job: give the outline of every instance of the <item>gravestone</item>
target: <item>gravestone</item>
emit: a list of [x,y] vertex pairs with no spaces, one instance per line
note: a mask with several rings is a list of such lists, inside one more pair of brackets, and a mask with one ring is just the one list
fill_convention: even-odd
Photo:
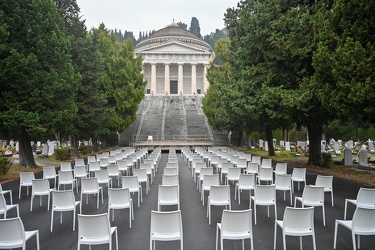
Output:
[[36,143],[37,147],[39,147],[41,146],[41,141],[37,141],[37,145]]
[[264,147],[267,152],[268,150],[268,141],[265,141],[264,143]]
[[353,142],[354,141],[350,140],[346,142],[346,148],[352,149],[353,147]]
[[48,144],[47,143],[43,145],[42,151],[42,155],[48,155],[48,150],[49,152],[48,148]]
[[321,152],[326,152],[326,141],[325,140],[321,140]]
[[334,141],[333,143],[334,147],[334,152],[337,154],[341,154],[340,148],[340,144],[338,142]]
[[361,150],[358,155],[359,160],[359,164],[360,166],[364,166],[367,167],[368,165],[368,152],[364,150]]
[[31,140],[31,144],[32,152],[35,152],[37,148],[35,143],[32,141]]
[[49,141],[47,142],[48,146],[48,156],[52,156],[54,154],[55,146],[55,142],[53,141]]
[[285,146],[285,142],[284,141],[280,141],[280,147],[284,148]]
[[19,152],[19,142],[17,141],[15,145],[15,150]]
[[349,166],[353,165],[353,163],[352,150],[348,148],[345,148],[344,151],[344,164],[345,166]]
[[285,150],[290,151],[291,151],[290,142],[288,141],[286,142],[285,143]]
[[273,140],[273,144],[274,148],[276,147],[277,143],[277,139],[274,138]]
[[264,141],[261,139],[259,139],[259,148],[262,148],[264,145]]
[[368,142],[368,149],[369,151],[373,151],[374,149],[374,145],[373,141],[369,139]]
[[10,147],[14,147],[14,142],[15,141],[11,140],[9,142]]

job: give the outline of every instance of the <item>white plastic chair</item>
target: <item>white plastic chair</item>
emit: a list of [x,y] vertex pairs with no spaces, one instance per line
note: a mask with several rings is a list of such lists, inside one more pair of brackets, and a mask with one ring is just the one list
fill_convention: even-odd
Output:
[[58,171],[70,171],[72,170],[72,166],[70,162],[61,162],[60,165],[60,170]]
[[242,170],[246,170],[247,166],[247,159],[243,158],[240,158],[238,159],[237,168],[240,168],[241,170],[241,172],[246,172]]
[[83,195],[86,194],[86,204],[88,204],[88,195],[91,194],[97,195],[97,210],[99,207],[99,195],[101,192],[102,203],[103,205],[103,191],[102,187],[100,187],[98,182],[96,178],[95,177],[93,178],[83,178],[81,179],[82,183],[81,191],[80,208],[81,214],[82,212],[82,207],[83,199]]
[[26,249],[26,243],[30,238],[34,236],[36,237],[37,249],[38,250],[40,249],[39,244],[39,230],[29,231],[25,231],[24,226],[20,217],[15,217],[17,218],[5,219],[0,220],[0,248],[5,249],[21,248],[24,250]]
[[354,213],[352,220],[335,220],[334,245],[334,249],[336,249],[337,238],[337,234],[338,224],[343,226],[351,231],[352,238],[353,250],[356,250],[356,242],[355,235],[357,235],[358,249],[360,249],[360,235],[375,235],[375,209],[361,207],[357,207]]
[[163,174],[162,177],[162,185],[179,185],[179,176],[177,175],[169,175]]
[[22,189],[20,188],[24,187],[27,187],[27,195],[29,195],[29,187],[33,186],[32,185],[32,180],[35,179],[35,176],[33,172],[20,172],[19,174],[20,178],[19,193],[19,200],[21,197],[21,193]]
[[199,176],[201,169],[206,167],[206,163],[202,161],[203,162],[197,162],[195,163],[194,174],[194,181],[197,182],[197,176]]
[[130,193],[135,193],[135,191],[138,195],[138,207],[140,207],[140,202],[143,201],[142,194],[142,187],[139,183],[138,178],[137,176],[122,176],[122,188],[128,188]]
[[84,163],[84,159],[75,159],[75,162],[74,167],[79,166],[86,166],[85,161]]
[[256,164],[261,165],[261,156],[254,156],[256,155],[252,156],[252,161],[250,162],[254,163],[258,163]]
[[109,176],[108,171],[107,169],[104,169],[100,170],[96,170],[95,173],[95,179],[96,177],[99,185],[105,184],[107,186],[107,190],[112,187],[112,180]]
[[146,194],[148,194],[149,190],[149,180],[147,174],[147,170],[145,169],[134,169],[133,171],[133,175],[138,177],[138,180],[140,184],[145,183],[146,187]]
[[108,159],[108,165],[115,164],[116,164],[117,160],[115,155],[109,155],[107,159]]
[[324,197],[324,187],[320,186],[313,186],[309,185],[304,188],[302,195],[302,197],[297,197],[296,195],[295,200],[294,207],[296,207],[296,202],[299,201],[302,203],[302,207],[307,206],[311,206],[315,207],[319,206],[322,207],[323,220],[323,224],[325,227],[325,218]]
[[230,167],[226,176],[225,177],[225,184],[227,185],[231,184],[228,182],[231,181],[234,183],[237,183],[239,180],[241,173],[241,168],[234,167]]
[[183,250],[183,232],[182,221],[181,210],[166,212],[151,211],[150,239],[150,250],[155,250],[156,241],[171,241],[180,240],[180,249]]
[[126,160],[118,160],[117,163],[120,173],[121,171],[121,176],[124,175],[129,175],[129,168]]
[[6,201],[3,195],[1,193],[0,196],[0,215],[3,214],[4,214],[4,219],[8,218],[7,217],[7,212],[12,209],[15,208],[16,208],[18,218],[19,216],[19,205],[17,204],[8,205],[7,206]]
[[179,189],[179,185],[159,185],[158,188],[158,211],[161,211],[161,207],[165,205],[177,205],[177,210],[180,210],[180,204]]
[[215,167],[215,166],[217,167],[219,160],[219,156],[214,155],[212,156],[211,157],[209,164],[210,167]]
[[211,186],[219,186],[220,184],[219,174],[207,174],[209,175],[204,175],[203,178],[201,189],[201,200],[203,205],[204,205],[205,197],[205,191],[210,191]]
[[224,162],[223,164],[222,162],[222,167],[220,173],[220,182],[223,178],[223,174],[224,176],[224,182],[225,184],[225,180],[226,176],[228,173],[229,168],[234,167],[233,163],[231,162]]
[[246,173],[249,174],[258,174],[258,172],[259,164],[257,163],[250,162],[247,164]]
[[79,185],[79,181],[78,180],[83,178],[87,178],[88,177],[88,173],[86,167],[87,166],[83,166],[77,165],[74,167],[73,174],[74,172],[74,177],[77,181],[75,182],[77,182],[77,186]]
[[[277,219],[277,215],[276,194],[276,190],[275,185],[258,185],[255,187],[254,196],[249,197],[251,198],[251,199],[254,203],[254,220],[256,226],[257,222],[256,209],[256,205],[267,206],[268,216],[269,218],[269,206],[274,206],[275,216],[276,221]],[[251,206],[251,200],[250,202],[250,208]]]
[[91,173],[95,173],[95,171],[100,170],[101,170],[100,163],[101,162],[90,162],[88,166],[89,168],[89,177],[91,177]]
[[54,190],[50,193],[52,193],[52,201],[51,222],[51,231],[52,233],[53,229],[54,212],[60,212],[60,224],[62,224],[62,212],[69,211],[73,211],[73,231],[75,231],[76,206],[80,204],[80,201],[76,201],[75,198],[73,190],[64,190],[58,191]]
[[302,208],[298,208],[286,207],[284,213],[283,220],[275,220],[274,235],[274,249],[276,249],[277,229],[278,225],[282,229],[283,241],[283,249],[286,250],[286,236],[300,236],[300,249],[302,249],[302,236],[306,236],[311,235],[313,243],[313,249],[316,250],[315,234],[314,223],[314,207]]
[[273,169],[269,167],[259,167],[257,178],[257,183],[260,184],[261,184],[262,181],[264,181],[268,184],[273,184]]
[[13,204],[12,197],[12,190],[4,190],[3,191],[2,186],[0,182],[0,195],[9,194],[10,198],[10,204]]
[[154,177],[153,174],[152,168],[150,163],[141,163],[139,169],[145,169],[147,173],[147,176],[150,175],[150,178],[149,178],[151,185],[152,185]]
[[223,250],[223,242],[225,239],[230,240],[242,240],[242,249],[244,250],[244,243],[245,239],[250,239],[250,249],[254,249],[253,244],[252,216],[251,208],[247,210],[224,210],[222,214],[221,223],[217,223],[216,236],[216,250],[218,250],[218,246],[219,230],[220,232],[220,242],[221,250]]
[[270,159],[264,158],[263,160],[262,158],[261,167],[266,168],[272,168],[272,159]]
[[113,178],[111,177],[116,177],[118,181],[118,186],[120,186],[120,183],[121,173],[119,169],[118,165],[115,165],[111,164],[113,165],[108,165],[107,168],[108,174],[111,179]]
[[104,169],[107,168],[107,167],[109,164],[108,158],[101,158],[99,162],[100,168]]
[[197,182],[197,188],[200,194],[201,191],[202,183],[202,182],[205,175],[212,175],[213,173],[213,168],[209,167],[204,167],[202,168],[201,169],[199,175],[198,173]]
[[114,217],[115,209],[129,209],[129,226],[131,229],[131,223],[134,219],[133,200],[132,200],[130,195],[129,188],[115,188],[117,189],[110,188],[108,191],[108,214],[110,217],[111,211],[112,210],[113,210],[112,215],[112,221],[114,221]]
[[[64,191],[66,185],[71,185],[72,187],[72,191],[75,188],[77,180],[73,178],[73,174],[71,169],[70,171],[59,171],[58,188],[58,190],[60,190],[60,186],[63,185],[64,185]],[[76,188],[77,194],[78,192],[78,188]]]
[[306,187],[306,168],[293,168],[292,175],[292,190],[294,193],[294,182],[297,182],[298,184],[298,190],[300,190],[300,182],[303,182]]
[[112,249],[112,235],[115,234],[116,246],[116,250],[118,249],[118,240],[117,227],[111,227],[107,213],[102,214],[88,215],[78,214],[78,250],[79,250],[81,245],[94,245],[109,244],[109,249]]
[[230,185],[223,185],[221,186],[211,186],[209,194],[207,201],[207,216],[209,219],[209,225],[211,225],[211,207],[212,205],[219,206],[225,206],[225,208],[231,210]]
[[275,175],[279,174],[280,175],[284,175],[282,174],[286,175],[287,173],[287,163],[276,163],[275,169],[274,172]]
[[334,206],[333,189],[333,176],[326,176],[318,175],[315,184],[317,186],[323,186],[324,188],[324,192],[330,192],[331,194],[331,201],[332,207]]
[[33,205],[33,200],[35,196],[39,196],[40,198],[40,206],[42,206],[42,196],[48,196],[47,209],[49,212],[50,202],[50,192],[55,189],[51,189],[49,183],[48,179],[35,179],[33,180],[32,181],[32,191],[31,196],[30,211],[32,211]]
[[54,187],[56,187],[57,179],[57,175],[55,167],[43,167],[43,179],[49,179],[47,180],[54,179]]
[[164,174],[167,175],[176,175],[178,174],[178,170],[179,169],[170,167],[168,168],[164,168]]
[[344,220],[346,220],[347,208],[347,204],[350,203],[354,204],[357,207],[368,208],[375,209],[375,189],[365,188],[360,188],[359,193],[358,191],[357,198],[355,199],[345,199],[345,205],[344,216]]
[[240,195],[243,190],[248,190],[249,192],[249,200],[251,195],[251,190],[255,190],[256,181],[254,180],[256,179],[255,174],[241,174],[239,178],[239,180],[237,184],[236,182],[235,189],[235,201],[237,197],[237,192],[238,194],[238,203],[240,204],[241,197]]
[[87,158],[88,165],[89,164],[92,162],[96,162],[97,160],[96,161],[96,156],[92,155],[88,155]]
[[290,204],[292,205],[293,200],[292,199],[292,194],[291,179],[291,175],[283,174],[275,174],[275,186],[276,190],[278,190],[283,191],[284,195],[284,202],[286,194],[285,196],[286,191],[289,191],[290,195]]

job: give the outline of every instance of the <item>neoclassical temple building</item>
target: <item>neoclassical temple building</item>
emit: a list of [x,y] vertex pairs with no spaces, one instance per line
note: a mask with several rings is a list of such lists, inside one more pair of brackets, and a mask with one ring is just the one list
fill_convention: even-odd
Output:
[[191,32],[178,26],[175,22],[157,31],[147,38],[136,45],[135,52],[137,56],[142,55],[143,59],[143,71],[146,81],[148,82],[146,94],[159,95],[187,95],[204,94],[208,88],[209,84],[206,78],[207,68],[215,56],[209,44],[208,44]]

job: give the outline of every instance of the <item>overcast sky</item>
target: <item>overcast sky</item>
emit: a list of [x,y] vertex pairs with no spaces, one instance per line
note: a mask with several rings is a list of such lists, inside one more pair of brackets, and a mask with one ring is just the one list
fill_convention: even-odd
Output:
[[108,29],[112,29],[132,31],[137,40],[140,31],[158,30],[172,23],[173,21],[186,23],[190,27],[191,18],[196,17],[199,22],[202,36],[206,35],[218,28],[220,29],[224,28],[224,14],[228,8],[236,7],[238,0],[77,0],[81,13],[86,21],[87,28],[97,27],[102,21]]

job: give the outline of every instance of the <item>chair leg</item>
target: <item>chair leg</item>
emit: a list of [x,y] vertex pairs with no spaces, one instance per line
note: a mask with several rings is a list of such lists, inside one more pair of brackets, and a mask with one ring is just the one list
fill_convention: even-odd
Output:
[[334,244],[333,249],[336,249],[337,237],[337,233],[338,223],[336,219],[335,223],[334,238]]

